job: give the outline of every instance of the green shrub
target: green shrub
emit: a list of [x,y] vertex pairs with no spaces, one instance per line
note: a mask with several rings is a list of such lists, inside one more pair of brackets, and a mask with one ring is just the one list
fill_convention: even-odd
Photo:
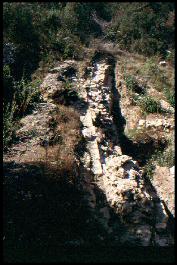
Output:
[[148,56],[154,55],[158,53],[164,56],[166,49],[173,49],[174,47],[174,4],[170,3],[157,3],[155,6],[151,3],[135,3],[131,4],[127,3],[118,3],[114,5],[114,10],[112,13],[112,22],[113,20],[112,26],[107,28],[107,38],[111,40],[112,38],[118,43],[120,48],[126,49],[135,52],[141,53]]
[[148,59],[147,60],[142,70],[149,75],[158,75],[160,74],[160,70],[157,64],[157,62],[155,58],[152,57]]
[[147,113],[155,113],[162,112],[161,106],[159,102],[155,100],[152,97],[148,96],[144,96],[146,97],[142,97],[139,102],[139,104],[143,111]]
[[131,94],[132,104],[136,104],[135,105],[139,102],[139,100],[141,97],[141,95],[145,95],[147,94],[146,83],[142,84],[139,84],[135,77],[131,75],[125,75],[124,77],[126,84],[127,88],[131,91]]
[[33,103],[39,102],[41,101],[41,97],[39,87],[40,82],[39,80],[32,82],[30,82],[22,78],[20,81],[14,82],[14,87],[15,95],[14,93],[15,101],[15,102],[18,107],[15,112],[16,116],[20,116],[24,115],[26,111],[28,111],[29,108],[33,106]]
[[175,108],[175,92],[170,90],[171,89],[164,88],[164,93],[168,101],[173,108]]
[[40,54],[40,50],[39,35],[35,26],[33,19],[36,11],[36,7],[29,4],[19,3],[9,3],[5,2],[3,6],[4,38],[8,42],[12,42],[16,48],[15,53],[15,60],[13,64],[13,75],[15,78],[20,80],[24,73],[29,78],[32,72],[37,68],[39,60]]
[[148,163],[144,166],[144,170],[147,175],[150,179],[151,181],[153,178],[154,173],[155,169],[155,166],[153,161],[152,160],[148,161]]
[[156,56],[152,56],[154,57],[150,57],[142,67],[139,72],[143,77],[144,78],[152,84],[153,84],[154,88],[162,92],[164,86],[170,88],[172,85],[170,81],[168,76],[168,72],[165,71],[165,69],[161,69],[158,64],[159,60],[160,59]]
[[175,165],[175,153],[174,148],[171,147],[167,149],[162,151],[160,150],[158,150],[154,153],[145,166],[144,169],[146,173],[150,178],[151,179],[153,179],[154,169],[155,171],[155,166],[156,164],[162,167],[169,167],[169,168]]
[[157,161],[158,165],[163,167],[164,166],[170,167],[174,166],[175,162],[175,155],[174,148],[170,148],[164,151],[160,151],[156,152],[156,153],[153,158]]
[[7,150],[7,149],[9,145],[12,141],[13,138],[15,134],[16,126],[16,122],[14,120],[14,115],[15,109],[16,107],[14,101],[11,107],[10,104],[6,105],[6,107],[3,103],[3,150]]
[[130,75],[125,75],[124,79],[125,79],[126,84],[127,88],[133,91],[136,86],[137,86],[137,82],[134,76]]
[[4,65],[3,68],[3,101],[6,106],[7,103],[11,104],[13,100],[14,93],[13,86],[13,82],[14,82],[13,78],[11,74],[10,67],[9,65]]
[[19,81],[14,81],[13,77],[11,76],[10,69],[8,65],[3,66],[3,75],[4,73],[3,79],[4,85],[3,89],[4,89],[3,112],[3,148],[5,151],[12,141],[15,136],[15,133],[17,125],[17,120],[22,116],[31,108],[32,108],[34,103],[41,101],[41,97],[39,89],[39,80],[31,82],[28,81],[23,78]]

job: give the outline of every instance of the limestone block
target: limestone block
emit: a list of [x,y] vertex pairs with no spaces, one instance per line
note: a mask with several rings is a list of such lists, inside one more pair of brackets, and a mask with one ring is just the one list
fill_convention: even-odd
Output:
[[143,119],[139,120],[138,126],[139,125],[140,126],[144,126],[145,124],[145,120],[141,120]]
[[170,173],[171,175],[175,175],[175,166],[174,166],[170,168]]

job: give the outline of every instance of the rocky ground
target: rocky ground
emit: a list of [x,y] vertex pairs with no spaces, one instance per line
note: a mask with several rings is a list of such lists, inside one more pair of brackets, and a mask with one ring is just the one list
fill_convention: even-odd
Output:
[[[130,94],[123,78],[123,74],[120,70],[118,63],[116,69],[117,83],[117,87],[119,92],[120,98],[120,104],[122,113],[126,121],[125,131],[127,135],[132,131],[134,135],[137,133],[136,142],[141,141],[145,141],[146,137],[143,138],[142,135],[146,136],[153,141],[158,143],[162,143],[167,141],[173,144],[165,149],[167,152],[171,148],[174,152],[174,128],[175,130],[174,108],[170,106],[170,105],[165,98],[163,93],[158,91],[152,87],[148,87],[147,93],[155,99],[159,100],[161,107],[164,112],[160,113],[150,113],[145,116],[139,106],[132,104],[132,100],[130,98]],[[175,216],[174,205],[175,196],[174,183],[175,183],[174,176],[174,166],[170,167],[164,165],[162,166],[155,164],[155,170],[152,181],[158,195],[165,203],[168,207],[173,217]]]
[[[153,182],[144,177],[143,171],[138,162],[131,156],[124,153],[121,146],[121,138],[115,121],[114,98],[116,91],[116,86],[120,89],[119,85],[123,80],[115,80],[116,72],[114,65],[109,59],[104,56],[101,58],[96,58],[84,69],[85,73],[81,76],[78,71],[78,62],[72,61],[67,61],[57,66],[48,73],[41,86],[44,102],[37,105],[32,114],[28,115],[21,120],[21,127],[18,131],[19,142],[13,145],[7,154],[4,155],[4,164],[7,165],[11,162],[18,164],[33,161],[45,160],[47,149],[53,132],[49,126],[49,122],[52,118],[53,112],[55,111],[58,91],[60,91],[67,79],[77,91],[77,100],[73,97],[69,101],[80,114],[81,132],[85,142],[85,146],[81,156],[77,158],[79,167],[79,182],[77,183],[78,189],[85,192],[84,199],[87,203],[89,211],[105,232],[105,234],[98,233],[99,241],[104,243],[109,238],[113,244],[117,245],[152,246],[169,246],[174,244],[173,224],[174,212],[174,169],[157,169]],[[118,97],[120,108],[124,117],[130,125],[132,121],[129,117],[131,116],[137,126],[155,127],[157,131],[160,127],[170,130],[174,130],[174,125],[173,120],[157,118],[155,121],[153,116],[149,116],[145,121],[132,115],[136,111],[132,112],[126,106],[124,101]],[[86,242],[82,239],[74,241],[66,241],[65,244],[83,244]]]

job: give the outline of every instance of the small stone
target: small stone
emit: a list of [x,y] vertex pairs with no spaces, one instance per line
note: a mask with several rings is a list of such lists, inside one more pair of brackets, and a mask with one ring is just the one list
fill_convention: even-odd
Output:
[[122,151],[120,146],[116,146],[115,145],[114,150],[117,155],[122,155]]
[[144,126],[145,122],[145,120],[139,120],[138,126],[139,125],[140,126]]
[[166,66],[166,61],[160,61],[159,64],[161,66]]

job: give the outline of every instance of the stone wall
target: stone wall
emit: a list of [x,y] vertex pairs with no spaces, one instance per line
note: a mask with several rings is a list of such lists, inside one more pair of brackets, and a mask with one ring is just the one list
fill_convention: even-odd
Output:
[[[75,87],[78,93],[78,101],[72,105],[80,112],[80,119],[82,128],[81,131],[86,143],[86,149],[83,156],[79,158],[82,168],[80,172],[80,186],[88,192],[87,198],[90,209],[99,211],[102,216],[107,231],[115,240],[118,236],[120,244],[141,245],[145,246],[154,245],[164,246],[173,244],[173,238],[168,231],[168,217],[164,208],[157,194],[146,187],[143,177],[142,171],[137,162],[133,160],[130,156],[123,154],[121,148],[119,141],[119,134],[116,126],[114,122],[113,111],[114,90],[118,80],[114,84],[114,65],[102,57],[97,59],[93,64],[85,69],[88,74],[81,76],[77,74],[71,79],[73,87]],[[63,72],[68,66],[76,67],[73,61],[65,61],[64,64],[50,71],[49,75],[46,77],[42,86],[46,101],[60,87],[57,78],[61,73],[61,68]],[[116,213],[125,228],[125,232],[120,236],[115,224],[110,225],[110,207]],[[109,208],[104,203],[100,209],[98,205],[93,183],[95,183],[105,194]]]
[[[105,59],[94,63],[91,75],[83,84],[82,98],[87,106],[85,114],[81,116],[81,121],[83,125],[82,133],[87,141],[87,146],[91,161],[91,167],[87,170],[91,170],[99,187],[105,192],[108,202],[121,217],[123,222],[127,229],[127,233],[123,235],[121,239],[122,243],[135,244],[146,246],[155,244],[163,246],[171,244],[173,240],[168,234],[167,229],[167,222],[168,218],[161,202],[157,200],[157,195],[148,193],[145,187],[144,180],[142,176],[142,171],[139,167],[137,162],[132,159],[133,158],[122,153],[121,147],[118,144],[118,134],[113,119],[111,106],[113,78],[109,73],[113,66],[108,64]],[[159,226],[161,230],[159,231]]]

